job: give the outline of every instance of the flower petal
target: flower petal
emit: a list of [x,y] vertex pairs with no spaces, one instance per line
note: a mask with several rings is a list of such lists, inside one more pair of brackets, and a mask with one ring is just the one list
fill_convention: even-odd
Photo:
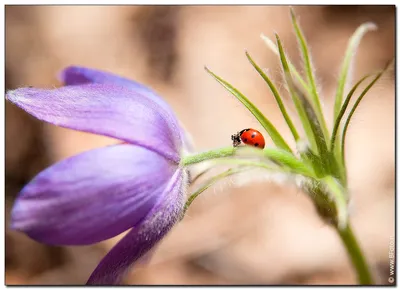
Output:
[[43,171],[30,182],[21,192],[15,203],[12,213],[12,228],[21,230],[37,241],[49,244],[60,245],[79,245],[90,244],[113,237],[138,224],[163,197],[165,190],[176,170],[177,166],[155,153],[144,148],[128,144],[123,144],[92,150],[59,162]]
[[149,214],[144,221],[130,231],[103,259],[94,271],[86,284],[107,285],[116,284],[120,283],[124,275],[129,269],[133,263],[137,261],[158,243],[181,217],[183,212],[184,200],[185,178],[185,174],[180,168],[176,173],[172,179],[169,187],[164,195],[165,197]]
[[142,146],[176,162],[180,162],[179,152],[182,146],[181,131],[177,124],[176,118],[153,101],[132,90],[119,86],[108,84],[88,84],[86,85],[68,86],[55,89],[22,88],[7,92],[8,99],[38,119],[60,126],[73,129],[113,137],[134,144]]
[[[174,117],[173,111],[167,102],[166,102],[151,89],[139,83],[129,79],[122,77],[118,75],[103,71],[94,69],[77,66],[70,66],[61,71],[59,79],[66,85],[79,85],[92,83],[107,84],[113,84],[123,86],[131,89],[140,94],[144,97],[148,98],[152,100],[162,107]],[[183,142],[188,148],[192,148],[185,137],[185,132],[181,129],[182,130],[181,134]],[[173,124],[178,127],[180,125],[177,123]]]
[[[91,83],[108,84],[113,84],[127,87],[132,89],[138,93],[142,94],[147,97],[154,98],[159,104],[163,103],[163,106],[169,106],[166,102],[159,97],[149,88],[141,84],[123,77],[114,74],[99,70],[76,66],[71,66],[66,68],[61,72],[60,77],[61,81],[67,85],[78,85]],[[168,107],[169,111],[171,109]]]

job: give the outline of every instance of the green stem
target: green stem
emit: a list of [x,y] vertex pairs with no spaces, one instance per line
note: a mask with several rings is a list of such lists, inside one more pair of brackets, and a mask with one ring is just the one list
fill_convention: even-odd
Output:
[[361,285],[370,285],[374,284],[372,277],[365,258],[355,236],[353,232],[350,224],[347,224],[347,226],[341,229],[340,228],[336,228],[343,243],[354,267],[356,271],[358,276],[358,280]]
[[197,153],[193,155],[184,156],[179,164],[182,166],[187,166],[193,164],[199,163],[204,161],[209,160],[227,157],[233,156],[237,154],[240,156],[245,156],[262,158],[265,157],[272,160],[275,158],[283,159],[283,157],[289,158],[289,162],[292,161],[289,157],[298,161],[292,154],[286,151],[273,148],[266,148],[262,150],[256,148],[248,147],[234,147],[230,146],[220,148],[212,149],[208,151]]
[[185,166],[197,163],[199,163],[206,160],[226,157],[234,155],[237,149],[233,147],[226,147],[222,148],[219,148],[203,152],[193,155],[186,156],[182,158],[181,162],[181,166]]
[[[215,164],[231,164],[245,166],[260,167],[265,169],[278,171],[279,170],[284,171],[279,167],[274,167],[274,164],[270,164],[263,162],[237,158],[221,159],[218,158],[222,158],[232,156],[239,150],[237,148],[227,147],[223,147],[225,148],[220,148],[184,157],[181,162],[181,166],[186,166],[202,162],[208,160],[212,161]],[[243,152],[253,153],[253,157],[263,157],[265,151],[257,149],[247,148],[241,148]],[[274,154],[270,154],[266,153],[265,156],[271,155],[274,156]],[[300,168],[307,172],[306,169]]]

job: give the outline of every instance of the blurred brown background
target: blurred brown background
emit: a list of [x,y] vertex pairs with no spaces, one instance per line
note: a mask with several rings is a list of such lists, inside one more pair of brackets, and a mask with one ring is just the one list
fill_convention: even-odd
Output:
[[[245,58],[244,49],[248,50],[260,66],[268,68],[273,78],[282,86],[278,59],[259,38],[260,32],[272,38],[274,31],[279,33],[286,49],[294,63],[299,66],[301,62],[292,30],[288,6],[70,6],[6,6],[6,89],[29,85],[43,87],[58,85],[56,75],[63,67],[73,64],[108,70],[142,82],[158,91],[171,105],[193,138],[197,150],[229,145],[231,133],[247,127],[260,127],[249,112],[203,70],[206,65],[238,88],[260,107],[289,140],[289,132],[267,87]],[[264,182],[255,182],[238,188],[225,183],[209,190],[197,199],[185,218],[156,249],[151,263],[138,266],[126,279],[127,284],[355,284],[355,275],[345,252],[335,232],[320,220],[308,197],[291,186]],[[390,71],[369,92],[353,119],[348,137],[347,150],[350,189],[352,195],[351,220],[379,284],[388,282],[388,254],[390,239],[394,234],[394,101],[394,72]],[[394,57],[395,37],[395,6],[305,6],[295,8],[311,49],[326,112],[331,116],[334,91],[340,64],[349,37],[362,22],[374,21],[380,30],[368,34],[361,43],[354,70],[354,79],[383,67],[386,62]],[[6,196],[7,218],[17,193],[36,173],[58,160],[85,150],[116,142],[110,139],[51,126],[38,121],[6,102]],[[36,243],[22,234],[6,230],[6,284],[83,284],[99,261],[116,242],[119,237],[88,247],[49,247]]]

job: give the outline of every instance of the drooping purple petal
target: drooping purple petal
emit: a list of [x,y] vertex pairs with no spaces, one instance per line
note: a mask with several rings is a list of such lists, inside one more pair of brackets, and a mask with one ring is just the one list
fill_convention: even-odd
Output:
[[177,121],[171,113],[166,111],[155,102],[130,89],[120,86],[108,84],[88,84],[84,85],[70,86],[52,89],[22,88],[7,92],[8,99],[38,119],[60,126],[73,129],[112,137],[147,148],[175,162],[179,162],[179,152],[182,145],[180,128],[174,125]]
[[177,169],[176,165],[155,153],[144,148],[128,144],[121,144],[88,151],[57,163],[43,171],[30,182],[21,192],[12,211],[12,228],[20,230],[26,233],[35,240],[48,244],[61,245],[79,245],[95,243],[115,236],[138,224],[166,194],[165,190],[168,186]]
[[60,80],[66,85],[78,85],[91,83],[108,84],[113,84],[127,87],[133,90],[146,96],[149,94],[155,97],[157,102],[167,104],[159,97],[149,88],[141,84],[123,77],[114,74],[99,70],[76,66],[70,66],[61,71],[60,76]]
[[[61,71],[60,76],[60,80],[66,85],[76,85],[92,83],[113,84],[124,86],[133,90],[154,101],[174,116],[174,114],[171,108],[167,102],[166,102],[152,90],[144,85],[129,79],[107,72],[99,70],[76,66],[70,66]],[[185,131],[181,128],[181,137],[185,146],[189,151],[193,151],[193,147],[191,143],[188,139]],[[181,127],[179,123],[174,123],[173,126],[177,127]]]
[[160,241],[180,218],[183,212],[185,179],[184,172],[180,169],[171,180],[170,184],[166,190],[165,197],[149,214],[144,221],[131,230],[102,260],[92,274],[87,283],[94,285],[108,285],[120,283],[124,275],[136,261],[144,255]]
[[[151,89],[139,83],[129,79],[107,72],[99,70],[76,66],[70,66],[61,71],[60,76],[60,80],[66,85],[77,85],[93,83],[106,84],[112,84],[126,87],[145,97],[150,99],[155,102],[171,115],[171,119],[174,118],[174,113],[169,104]],[[175,122],[172,124],[177,130],[179,126],[178,122]]]

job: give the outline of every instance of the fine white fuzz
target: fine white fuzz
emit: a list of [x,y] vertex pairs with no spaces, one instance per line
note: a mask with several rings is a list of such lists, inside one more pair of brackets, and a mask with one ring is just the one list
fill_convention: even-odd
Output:
[[300,153],[305,153],[310,147],[310,146],[307,140],[303,139],[299,139],[299,140],[296,144],[297,151]]
[[269,172],[264,169],[255,169],[253,170],[244,172],[236,175],[232,177],[232,186],[239,187],[244,186],[248,184],[252,184],[256,182],[272,182],[276,183],[280,185],[291,183],[291,184],[295,183],[295,175],[289,174],[290,173],[275,172],[271,171]]

